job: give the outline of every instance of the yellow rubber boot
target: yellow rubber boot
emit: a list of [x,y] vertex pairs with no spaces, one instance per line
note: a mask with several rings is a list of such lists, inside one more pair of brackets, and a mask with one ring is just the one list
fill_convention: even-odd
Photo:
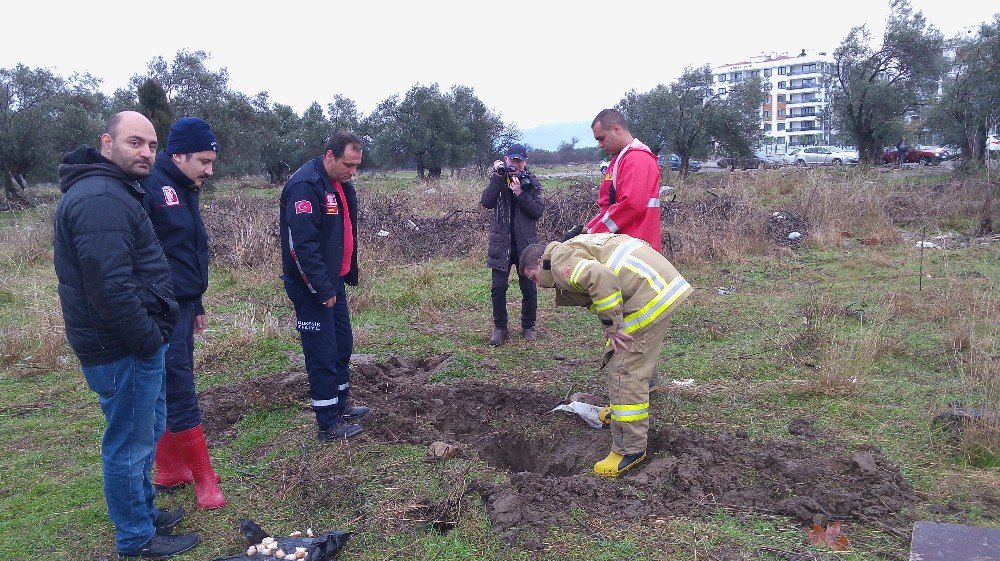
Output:
[[610,424],[611,420],[611,408],[608,406],[600,407],[598,416],[602,423],[606,426]]
[[596,463],[594,467],[594,473],[600,476],[607,477],[617,477],[629,469],[638,464],[646,458],[646,453],[644,452],[624,456],[612,450],[606,458]]

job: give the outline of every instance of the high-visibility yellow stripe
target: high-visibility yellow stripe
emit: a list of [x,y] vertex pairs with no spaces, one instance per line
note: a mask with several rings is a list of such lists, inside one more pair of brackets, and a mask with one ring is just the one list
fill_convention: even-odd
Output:
[[638,404],[610,404],[612,420],[623,422],[631,422],[646,419],[649,415],[649,402]]
[[594,260],[580,260],[574,268],[568,280],[569,280],[570,285],[579,290],[585,290],[578,282],[585,269],[591,264],[598,262]]
[[678,276],[670,285],[667,291],[659,295],[652,301],[637,312],[631,314],[625,318],[625,326],[623,330],[626,333],[631,333],[647,325],[652,322],[666,311],[683,295],[692,289],[689,283],[682,277]]
[[623,267],[631,271],[640,277],[645,279],[655,292],[659,294],[666,290],[668,285],[663,277],[656,271],[650,267],[644,262],[638,259],[631,257],[624,262]]
[[642,246],[644,242],[637,240],[630,240],[630,241],[623,243],[616,248],[606,263],[606,266],[610,269],[617,275],[620,271],[622,262],[626,257],[630,256],[634,250]]
[[593,312],[604,311],[613,308],[621,304],[623,300],[621,291],[619,290],[610,295],[597,301],[593,302],[589,309]]
[[616,421],[623,422],[632,422],[644,419],[649,417],[648,411],[640,414],[632,415],[627,415],[621,416],[612,414],[611,419]]

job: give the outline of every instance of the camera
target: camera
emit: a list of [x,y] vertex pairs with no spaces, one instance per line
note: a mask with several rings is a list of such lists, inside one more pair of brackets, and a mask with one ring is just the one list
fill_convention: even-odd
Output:
[[495,168],[496,173],[503,175],[509,175],[514,174],[517,170],[516,166],[504,165],[500,165]]

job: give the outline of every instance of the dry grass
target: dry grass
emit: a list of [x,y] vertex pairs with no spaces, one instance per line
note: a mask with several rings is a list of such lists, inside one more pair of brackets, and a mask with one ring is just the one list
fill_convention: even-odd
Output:
[[51,263],[53,259],[53,217],[54,207],[50,206],[23,214],[9,214],[9,223],[0,228],[0,267],[7,270],[17,269]]
[[964,397],[961,406],[980,412],[979,416],[968,418],[962,428],[959,446],[962,452],[972,463],[996,467],[1000,465],[1000,355],[1000,300],[995,291],[975,297],[970,308],[963,313],[956,313],[952,324],[946,328],[945,345],[956,356],[955,366]]

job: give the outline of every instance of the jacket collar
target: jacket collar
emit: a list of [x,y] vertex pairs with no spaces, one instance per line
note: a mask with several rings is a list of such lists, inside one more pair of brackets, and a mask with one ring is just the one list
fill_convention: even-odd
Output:
[[547,245],[542,257],[542,266],[540,270],[539,283],[538,281],[539,286],[546,288],[552,288],[556,286],[551,268],[551,259],[553,251],[562,244],[559,242],[553,241]]
[[163,173],[176,185],[187,188],[198,189],[194,187],[195,182],[186,176],[176,165],[173,161],[171,156],[167,155],[165,151],[160,151],[157,155],[155,163],[155,167]]

